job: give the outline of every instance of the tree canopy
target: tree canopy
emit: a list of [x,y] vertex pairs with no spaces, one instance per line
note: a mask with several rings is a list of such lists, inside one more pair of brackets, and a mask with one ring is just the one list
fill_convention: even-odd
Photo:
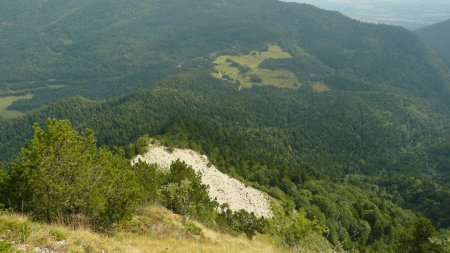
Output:
[[129,218],[139,203],[142,193],[141,187],[131,166],[127,160],[113,154],[106,148],[97,148],[95,139],[92,130],[87,129],[80,133],[73,129],[70,122],[66,120],[48,119],[46,129],[42,129],[38,124],[34,125],[34,136],[21,151],[17,162],[12,165],[11,180],[12,187],[9,203],[14,209],[30,213],[33,217],[51,222],[60,222],[75,224],[79,222],[96,227],[107,227],[124,219]]

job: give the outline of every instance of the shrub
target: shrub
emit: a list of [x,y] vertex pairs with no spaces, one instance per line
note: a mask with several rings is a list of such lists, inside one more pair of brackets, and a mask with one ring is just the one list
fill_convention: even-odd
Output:
[[252,75],[250,78],[250,81],[253,83],[262,83],[262,78],[256,75]]
[[155,203],[160,201],[160,193],[161,185],[163,182],[165,176],[166,176],[156,164],[150,165],[144,162],[137,162],[133,167],[139,182],[143,189],[143,198],[144,202],[151,203]]
[[57,241],[63,241],[67,239],[67,237],[62,231],[55,229],[51,229],[49,232],[50,236],[54,238]]
[[3,209],[6,205],[7,196],[7,192],[10,187],[8,187],[9,178],[8,175],[4,169],[0,168],[0,209]]
[[325,228],[317,224],[317,222],[307,219],[303,213],[293,213],[289,216],[280,218],[280,227],[279,236],[281,240],[282,244],[287,245],[293,247],[298,246],[305,238],[311,234],[327,232]]
[[194,236],[202,238],[204,238],[204,234],[202,229],[193,223],[192,222],[188,222],[184,224],[184,228],[185,232],[188,236]]
[[10,198],[16,210],[24,210],[35,218],[49,222],[60,222],[74,224],[80,222],[97,229],[106,229],[114,223],[129,218],[136,208],[141,195],[141,188],[129,162],[120,156],[114,155],[106,148],[97,148],[93,132],[88,129],[80,133],[74,130],[69,121],[48,119],[46,131],[34,124],[34,136],[21,151],[18,162],[12,165],[11,183],[15,185]]
[[244,233],[250,240],[256,235],[256,231],[262,234],[266,233],[267,227],[267,223],[265,219],[261,217],[261,218],[256,217],[253,213],[249,213],[245,210],[241,210],[236,212],[232,212],[228,207],[230,206],[228,204],[224,204],[220,206],[221,212],[217,220],[220,225],[230,229],[235,232]]
[[208,187],[201,182],[201,175],[195,173],[193,169],[185,163],[178,160],[173,163],[172,164],[166,179],[161,188],[161,201],[165,207],[177,213],[188,217],[192,217],[207,222],[213,222],[217,214],[216,211],[218,206],[217,202],[210,199],[208,193]]

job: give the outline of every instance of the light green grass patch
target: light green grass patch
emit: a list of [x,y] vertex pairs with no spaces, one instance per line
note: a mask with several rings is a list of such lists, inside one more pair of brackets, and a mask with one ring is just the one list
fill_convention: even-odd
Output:
[[326,92],[330,90],[330,87],[327,85],[323,83],[319,82],[316,82],[312,84],[312,88],[314,92],[319,93],[321,93]]
[[9,119],[10,119],[23,115],[23,113],[18,111],[10,110],[8,110],[8,107],[12,105],[15,101],[27,99],[32,99],[33,95],[31,94],[25,94],[27,95],[19,96],[12,96],[0,97],[0,118]]
[[[246,55],[235,56],[227,55],[218,56],[214,61],[215,67],[215,71],[211,74],[218,78],[227,79],[231,81],[239,81],[240,85],[245,88],[250,88],[254,85],[269,86],[273,86],[281,88],[298,88],[302,86],[302,84],[295,75],[294,73],[286,70],[273,70],[260,68],[259,65],[264,61],[268,59],[282,59],[293,58],[290,54],[284,51],[278,45],[269,45],[266,52],[253,51]],[[246,68],[249,70],[243,74],[238,67],[233,66],[232,61]]]
[[49,85],[47,86],[48,88],[53,90],[58,89],[64,88],[66,85],[54,84]]

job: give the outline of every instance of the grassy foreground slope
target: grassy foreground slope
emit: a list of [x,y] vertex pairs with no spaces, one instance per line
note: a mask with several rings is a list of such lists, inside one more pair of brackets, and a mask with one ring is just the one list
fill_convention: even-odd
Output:
[[[0,213],[0,252],[79,252],[172,252],[176,253],[193,252],[229,253],[237,252],[252,253],[262,253],[266,252],[283,253],[294,252],[293,249],[285,249],[277,247],[275,242],[269,236],[258,235],[252,241],[243,236],[236,236],[211,230],[196,222],[190,222],[195,226],[183,224],[183,218],[159,206],[150,206],[143,209],[130,221],[117,228],[113,235],[99,234],[81,227],[75,228],[56,224],[50,225],[31,221],[29,218],[12,213]],[[312,240],[306,246],[295,251],[296,252],[332,252],[331,247]],[[196,227],[195,231],[192,227]]]

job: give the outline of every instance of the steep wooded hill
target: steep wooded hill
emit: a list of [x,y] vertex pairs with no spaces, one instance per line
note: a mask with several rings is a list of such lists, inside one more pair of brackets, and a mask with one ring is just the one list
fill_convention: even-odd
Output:
[[425,27],[415,31],[422,39],[430,44],[447,62],[450,62],[450,20],[448,20],[443,22]]
[[[419,216],[427,216],[437,228],[447,229],[450,225],[450,158],[449,72],[447,65],[415,34],[399,27],[361,23],[334,12],[324,11],[309,5],[279,2],[274,0],[152,0],[108,0],[22,1],[0,0],[0,53],[0,102],[2,109],[33,110],[14,119],[0,119],[0,158],[7,173],[19,151],[32,135],[32,125],[37,122],[43,125],[49,117],[69,119],[78,130],[88,127],[95,131],[99,145],[109,145],[116,153],[130,158],[137,154],[133,143],[146,133],[168,147],[192,149],[206,155],[218,169],[278,198],[286,213],[296,210],[330,230],[325,236],[331,244],[349,250],[393,252]],[[262,81],[259,76],[243,77],[246,72],[256,75],[263,73],[286,73],[298,84],[296,89],[279,89],[264,80],[266,86],[252,85]],[[223,77],[222,69],[238,72],[233,76],[252,83],[242,88],[238,81]]]
[[212,68],[213,55],[246,53],[251,50],[258,50],[273,42],[293,55],[292,59],[267,62],[266,67],[292,70],[302,82],[321,81],[336,89],[368,89],[394,87],[421,94],[439,94],[448,87],[448,72],[436,57],[413,33],[398,27],[361,23],[334,12],[324,11],[309,5],[279,2],[274,0],[233,0],[229,1],[213,0],[156,0],[110,1],[104,0],[22,1],[2,0],[0,14],[0,51],[2,55],[0,66],[0,95],[16,95],[30,93],[34,95],[33,100],[25,100],[15,103],[12,108],[23,110],[33,108],[49,101],[72,95],[80,95],[91,98],[101,98],[128,93],[139,88],[146,87],[172,74],[195,68]]
[[[424,101],[417,97],[391,93],[356,91],[330,91],[322,93],[283,90],[269,87],[239,90],[234,84],[211,77],[208,72],[193,72],[172,77],[147,90],[132,95],[103,102],[95,102],[76,97],[52,104],[25,117],[0,124],[3,159],[13,156],[30,136],[32,122],[43,122],[49,117],[68,118],[79,128],[89,127],[95,130],[100,143],[118,147],[117,152],[130,156],[134,154],[133,148],[127,144],[147,133],[169,146],[194,149],[207,155],[218,168],[268,193],[281,201],[287,210],[293,208],[305,211],[310,219],[318,219],[320,223],[330,228],[329,240],[336,245],[348,239],[347,248],[355,246],[390,250],[399,239],[401,231],[413,221],[416,214],[423,214],[433,220],[435,225],[442,228],[449,227],[448,209],[450,202],[448,171],[448,110],[437,101]],[[386,244],[381,243],[382,238],[389,238]],[[365,230],[363,239],[357,236]]]

